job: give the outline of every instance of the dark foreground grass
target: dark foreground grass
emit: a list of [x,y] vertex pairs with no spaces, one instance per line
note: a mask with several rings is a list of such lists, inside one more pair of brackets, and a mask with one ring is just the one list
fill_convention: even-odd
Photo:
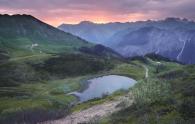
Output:
[[43,83],[29,84],[24,84],[20,86],[14,87],[16,88],[10,87],[1,87],[0,92],[1,90],[1,96],[0,101],[1,99],[0,110],[1,122],[4,123],[11,123],[15,122],[22,123],[20,122],[32,123],[50,119],[52,119],[66,115],[69,111],[70,106],[72,102],[76,100],[76,98],[72,96],[68,95],[66,95],[66,93],[79,89],[80,85],[79,81],[80,81],[82,77],[78,77],[80,78],[73,78],[61,80],[57,80]]
[[[140,79],[144,77],[144,69],[139,66],[133,65],[126,63],[118,61],[115,62],[109,61],[103,58],[98,58],[91,56],[82,56],[78,57],[78,55],[63,55],[62,57],[58,56],[50,55],[42,55],[38,56],[30,56],[26,58],[14,58],[4,65],[0,67],[0,73],[2,74],[0,78],[0,123],[33,123],[58,118],[64,116],[72,111],[76,111],[84,109],[89,107],[93,105],[99,104],[112,99],[115,95],[115,94],[111,97],[107,97],[104,99],[99,99],[93,100],[83,104],[79,104],[79,105],[72,108],[72,105],[78,100],[73,96],[67,94],[67,93],[85,88],[87,86],[85,80],[95,77],[105,75],[113,74],[126,75],[132,77],[136,79]],[[86,62],[91,62],[94,64],[88,64],[86,71],[82,71],[82,75],[79,75],[79,70],[85,67]],[[68,75],[70,70],[73,75]],[[67,63],[63,63],[63,61],[70,61]],[[74,67],[74,71],[70,69]],[[59,72],[55,72],[57,68]],[[62,72],[66,71],[66,73]]]
[[[74,54],[73,56],[69,55],[56,56],[50,55],[43,55],[43,60],[41,56],[32,57],[24,59],[19,59],[13,60],[7,65],[0,68],[1,71],[4,76],[10,76],[9,78],[5,77],[1,78],[0,97],[0,123],[34,123],[47,120],[60,118],[66,115],[70,112],[79,111],[104,102],[112,100],[116,97],[125,94],[124,92],[117,92],[111,96],[107,96],[102,99],[95,99],[73,106],[72,105],[78,100],[73,96],[66,94],[76,90],[81,90],[87,87],[85,80],[95,77],[105,75],[114,74],[127,76],[135,79],[139,82],[131,90],[135,101],[133,105],[126,109],[122,110],[118,113],[113,114],[110,118],[106,118],[102,120],[102,123],[117,123],[115,124],[143,123],[153,124],[160,123],[170,123],[189,122],[193,119],[194,111],[192,106],[194,106],[194,82],[195,70],[194,66],[183,67],[182,65],[162,61],[160,69],[157,63],[158,62],[148,59],[146,63],[134,60],[130,62],[114,61],[103,58],[98,58],[91,56],[79,56]],[[149,78],[145,80],[145,69],[143,65],[147,66],[149,69]],[[92,63],[94,64],[87,64],[87,69],[80,74],[79,72],[84,67],[86,63]],[[5,69],[10,69],[6,72],[11,72],[10,75],[4,74]],[[7,83],[5,79],[11,79]],[[22,75],[22,78],[18,76],[18,74]],[[62,62],[64,61],[69,61],[66,63]],[[74,67],[74,71],[70,69]],[[183,73],[182,70],[186,70]]]

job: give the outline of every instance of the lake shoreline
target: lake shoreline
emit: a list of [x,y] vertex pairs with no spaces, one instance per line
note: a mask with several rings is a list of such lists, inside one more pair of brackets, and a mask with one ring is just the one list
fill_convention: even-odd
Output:
[[[72,92],[68,93],[68,95],[72,95],[77,98],[78,102],[80,103],[85,102],[92,99],[98,98],[102,98],[103,95],[106,94],[110,95],[119,90],[128,90],[130,88],[134,86],[134,85],[137,81],[129,77],[119,75],[111,74],[112,75],[106,74],[108,75],[103,75],[93,76],[90,78],[88,77],[87,79],[89,80],[84,80],[81,82],[85,85],[81,85],[84,87],[79,90]],[[90,91],[90,85],[93,87],[92,91]],[[124,81],[121,83],[117,83],[121,81]],[[107,83],[109,83],[114,83],[111,85]],[[99,80],[100,82],[96,81]],[[93,88],[95,87],[96,89]],[[97,84],[98,82],[98,86]],[[127,88],[128,86],[128,89]],[[86,93],[87,92],[89,93]]]

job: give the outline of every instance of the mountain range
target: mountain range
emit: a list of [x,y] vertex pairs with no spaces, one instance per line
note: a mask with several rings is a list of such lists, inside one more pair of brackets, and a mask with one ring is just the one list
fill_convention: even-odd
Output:
[[[62,119],[61,123],[66,123],[65,117],[69,117],[71,124],[75,119],[79,123],[88,123],[87,120],[91,123],[101,123],[116,124],[121,123],[126,124],[133,123],[137,124],[158,122],[163,124],[182,123],[193,124],[195,116],[195,77],[195,65],[184,65],[174,61],[175,59],[189,64],[194,63],[194,50],[195,46],[194,41],[194,22],[179,19],[171,18],[161,21],[152,21],[129,23],[119,23],[97,24],[85,21],[79,24],[82,28],[77,28],[77,25],[68,25],[71,31],[73,26],[81,35],[84,30],[84,37],[77,35],[72,32],[65,32],[47,24],[30,15],[0,15],[0,114],[0,124],[23,124],[52,123]],[[120,75],[124,77],[130,77],[136,81],[136,84],[127,90],[121,90],[117,91],[112,94],[103,93],[101,98],[95,98],[88,101],[82,102],[75,96],[70,94],[76,91],[80,92],[85,91],[90,87],[91,80],[95,80],[102,77]],[[120,86],[121,79],[111,78],[104,83],[110,82],[113,83],[113,80],[119,81],[118,84]],[[98,83],[92,93],[95,93],[99,88]],[[100,87],[101,89],[105,87],[111,88],[110,85]],[[72,118],[72,114],[76,113],[77,117]],[[98,115],[98,120],[95,119]],[[100,115],[96,113],[104,114]]]
[[101,50],[99,51],[94,51],[96,52],[100,52],[105,55],[107,54],[112,55],[118,56],[120,55],[109,48],[102,46],[101,45],[101,49],[94,49],[100,46],[96,46],[96,44],[90,43],[87,41],[71,34],[67,33],[45,23],[30,15],[21,15],[17,14],[19,15],[0,15],[0,56],[2,59],[6,59],[10,57],[17,57],[26,56],[45,53],[54,53],[52,54],[61,53],[70,53],[81,52],[85,49]]
[[186,19],[174,18],[166,18],[165,20],[153,21],[150,20],[146,21],[131,22],[121,23],[118,22],[114,23],[98,24],[86,21],[80,23],[75,25],[63,24],[58,27],[60,29],[64,31],[80,37],[91,42],[96,43],[102,44],[111,48],[118,52],[125,57],[130,57],[140,55],[144,55],[150,53],[154,53],[159,54],[170,59],[179,61],[183,63],[190,64],[195,64],[195,56],[194,52],[195,44],[195,22]]

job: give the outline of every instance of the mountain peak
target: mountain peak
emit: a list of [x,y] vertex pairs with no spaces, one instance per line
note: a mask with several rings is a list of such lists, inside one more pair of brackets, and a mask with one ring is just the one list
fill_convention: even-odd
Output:
[[165,19],[165,21],[170,22],[188,22],[189,20],[185,18],[177,18],[173,17],[169,17]]
[[78,24],[94,24],[94,22],[88,21],[82,21]]
[[12,15],[6,14],[0,14],[0,17],[21,17],[32,18],[36,18],[32,16],[33,15],[23,14],[16,14]]
[[[28,53],[39,52],[50,52],[48,53],[66,51],[70,50],[74,50],[80,47],[81,46],[89,46],[88,42],[70,34],[62,31],[54,27],[49,25],[34,17],[30,15],[0,15],[0,36],[1,38],[0,47],[5,44],[5,47],[2,49],[5,51],[10,50],[7,48],[11,48],[20,49],[17,51],[24,52],[24,50],[28,50],[30,52]],[[35,51],[33,49],[34,45],[37,49]],[[60,46],[61,49],[57,48]],[[41,44],[41,48],[40,46],[39,44]]]

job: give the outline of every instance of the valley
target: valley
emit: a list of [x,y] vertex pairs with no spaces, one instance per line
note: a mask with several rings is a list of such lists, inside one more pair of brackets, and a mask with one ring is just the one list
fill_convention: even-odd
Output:
[[[178,61],[154,51],[147,52],[143,54],[135,54],[135,56],[125,56],[118,53],[112,49],[102,45],[89,42],[77,36],[67,33],[49,25],[29,15],[0,15],[0,53],[0,123],[5,124],[66,124],[89,123],[112,124],[138,124],[142,123],[151,124],[181,124],[185,123],[189,124],[193,124],[195,116],[195,77],[195,66],[191,65],[183,64],[184,61]],[[168,37],[170,34],[166,32],[161,34],[162,30],[152,27],[142,27],[146,23],[150,25],[154,22],[138,22],[130,25],[137,29],[131,33],[126,35],[132,38],[131,47],[140,43],[150,42],[157,39],[148,40],[148,37],[158,36],[163,34]],[[178,58],[181,58],[190,51],[194,49],[186,49],[193,46],[192,39],[181,49],[175,49],[179,54]],[[124,29],[130,23],[121,24],[123,23],[111,23],[108,27],[116,26],[117,31]],[[193,56],[185,56],[188,64],[192,64],[194,57]],[[164,26],[164,22],[155,22],[155,26],[156,25]],[[84,22],[79,25],[88,25],[94,24],[88,22]],[[89,97],[81,97],[82,94],[92,95]],[[164,20],[172,23],[176,20]],[[186,25],[195,25],[188,21]],[[177,20],[181,25],[184,20]],[[143,39],[137,42],[138,37]],[[114,35],[112,31],[108,36]],[[122,46],[125,44],[119,44],[116,46]],[[92,92],[97,93],[93,97]],[[73,92],[81,95],[76,96]],[[176,44],[171,44],[172,48]],[[107,39],[106,35],[102,38]],[[137,35],[141,33],[144,36]],[[171,40],[174,39],[171,34]],[[166,44],[157,44],[162,46]],[[96,42],[100,43],[101,39]],[[170,40],[162,39],[169,42]],[[138,50],[132,48],[130,50]],[[176,55],[174,52],[170,52]]]
[[[80,76],[76,76],[63,78],[57,78],[55,74],[55,76],[49,79],[40,79],[38,78],[36,82],[34,81],[29,81],[25,83],[15,84],[9,84],[1,86],[1,109],[1,117],[5,117],[5,123],[6,121],[10,122],[18,120],[19,122],[24,121],[24,116],[28,121],[32,121],[31,124],[39,120],[40,121],[45,118],[55,118],[55,116],[62,116],[68,112],[64,112],[64,110],[68,111],[71,107],[68,107],[77,100],[76,97],[67,94],[74,91],[85,88],[85,80],[90,79],[93,77],[112,74],[127,75],[136,78],[140,78],[144,77],[144,69],[140,67],[129,64],[119,64],[121,65],[116,64],[113,69],[109,70],[103,70],[95,74],[85,74]],[[28,58],[28,60],[24,59],[18,59],[14,61],[11,61],[11,63],[15,63],[16,61],[20,61],[20,63],[25,62],[25,63],[32,62],[36,60],[43,61],[36,58],[37,56],[34,56],[35,58]],[[133,70],[140,70],[136,75]],[[24,72],[23,68],[18,68],[18,70]],[[40,113],[45,114],[45,117],[37,114]],[[10,78],[16,78],[13,74]],[[126,69],[126,67],[130,67],[130,69]],[[27,64],[26,67],[31,66]],[[10,76],[7,73],[6,76]],[[7,121],[6,117],[9,117]],[[42,73],[40,72],[34,72],[37,73]],[[76,59],[75,57],[71,59]],[[63,65],[58,65],[61,67]],[[28,71],[24,73],[27,74]],[[60,110],[63,112],[58,112]],[[74,65],[76,68],[75,64]]]

